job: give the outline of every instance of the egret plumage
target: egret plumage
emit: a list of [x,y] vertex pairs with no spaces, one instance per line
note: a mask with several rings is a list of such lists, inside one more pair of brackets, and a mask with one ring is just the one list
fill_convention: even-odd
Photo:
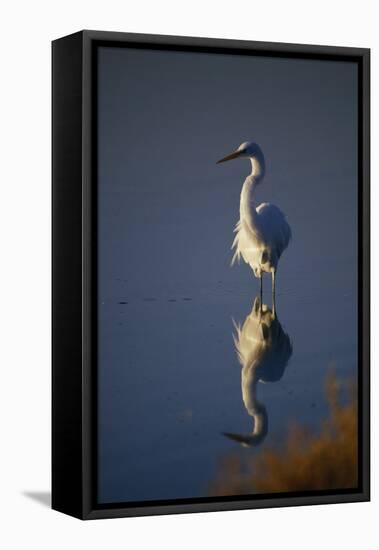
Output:
[[253,420],[253,428],[251,433],[243,434],[224,432],[227,437],[245,446],[255,446],[261,443],[267,435],[268,429],[268,417],[265,405],[258,400],[257,393],[257,386],[259,382],[270,383],[279,381],[282,377],[292,353],[292,345],[289,337],[283,329],[275,314],[257,297],[254,302],[252,309],[246,318],[242,326],[234,322],[236,332],[233,336],[239,361],[242,367],[241,374],[241,383],[242,399],[248,414]]
[[256,277],[260,279],[260,291],[262,300],[262,277],[264,272],[272,274],[272,290],[274,307],[275,309],[275,278],[279,260],[291,240],[291,229],[282,211],[275,205],[268,203],[256,204],[255,194],[257,187],[262,181],[265,175],[265,158],[260,148],[255,142],[244,142],[232,153],[218,161],[219,163],[238,158],[245,158],[251,161],[252,171],[245,180],[242,187],[240,199],[240,217],[235,228],[236,235],[232,246],[234,253],[232,265],[242,257],[245,262],[250,265]]

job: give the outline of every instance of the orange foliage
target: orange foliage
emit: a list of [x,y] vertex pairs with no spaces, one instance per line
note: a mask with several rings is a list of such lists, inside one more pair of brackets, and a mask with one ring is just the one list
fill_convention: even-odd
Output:
[[285,445],[282,449],[265,448],[244,461],[237,455],[229,456],[221,467],[216,481],[211,488],[211,495],[220,495],[306,491],[313,490],[353,488],[358,485],[358,417],[356,391],[353,384],[349,384],[349,400],[344,406],[340,401],[340,383],[332,372],[326,379],[326,393],[330,410],[329,417],[324,421],[318,434],[312,434],[302,426],[292,426],[289,431]]

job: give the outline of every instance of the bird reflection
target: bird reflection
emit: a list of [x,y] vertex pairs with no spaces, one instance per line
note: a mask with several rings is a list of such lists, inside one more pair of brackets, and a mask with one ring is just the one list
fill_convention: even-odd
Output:
[[234,323],[236,332],[233,336],[239,361],[242,367],[241,376],[241,382],[242,398],[247,412],[253,419],[253,428],[251,433],[245,434],[231,433],[227,432],[223,435],[247,447],[258,445],[264,440],[268,431],[268,419],[266,407],[257,399],[257,388],[258,382],[276,382],[281,379],[292,353],[292,347],[289,336],[285,333],[275,313],[257,297],[254,302],[252,309],[246,318],[242,326]]

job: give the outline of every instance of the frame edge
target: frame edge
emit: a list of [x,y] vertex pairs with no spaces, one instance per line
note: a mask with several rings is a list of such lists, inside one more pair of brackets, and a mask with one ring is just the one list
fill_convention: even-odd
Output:
[[82,158],[81,147],[82,125],[82,33],[75,34],[52,42],[52,215],[52,338],[52,509],[80,518],[83,518],[82,495],[82,304],[82,180]]

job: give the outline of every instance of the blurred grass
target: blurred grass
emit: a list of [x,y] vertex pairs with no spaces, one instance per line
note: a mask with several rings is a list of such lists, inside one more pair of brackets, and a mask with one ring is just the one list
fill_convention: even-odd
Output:
[[[264,448],[245,459],[236,454],[229,455],[221,465],[215,480],[211,486],[210,493],[217,496],[243,494],[284,492],[318,490],[349,489],[356,487],[358,483],[358,417],[356,384],[350,381],[345,385],[337,378],[334,372],[329,372],[325,382],[325,391],[329,408],[329,415],[322,423],[317,434],[312,432],[300,424],[292,424],[289,428],[286,440],[281,448]],[[342,389],[347,386],[347,398],[343,400]]]

